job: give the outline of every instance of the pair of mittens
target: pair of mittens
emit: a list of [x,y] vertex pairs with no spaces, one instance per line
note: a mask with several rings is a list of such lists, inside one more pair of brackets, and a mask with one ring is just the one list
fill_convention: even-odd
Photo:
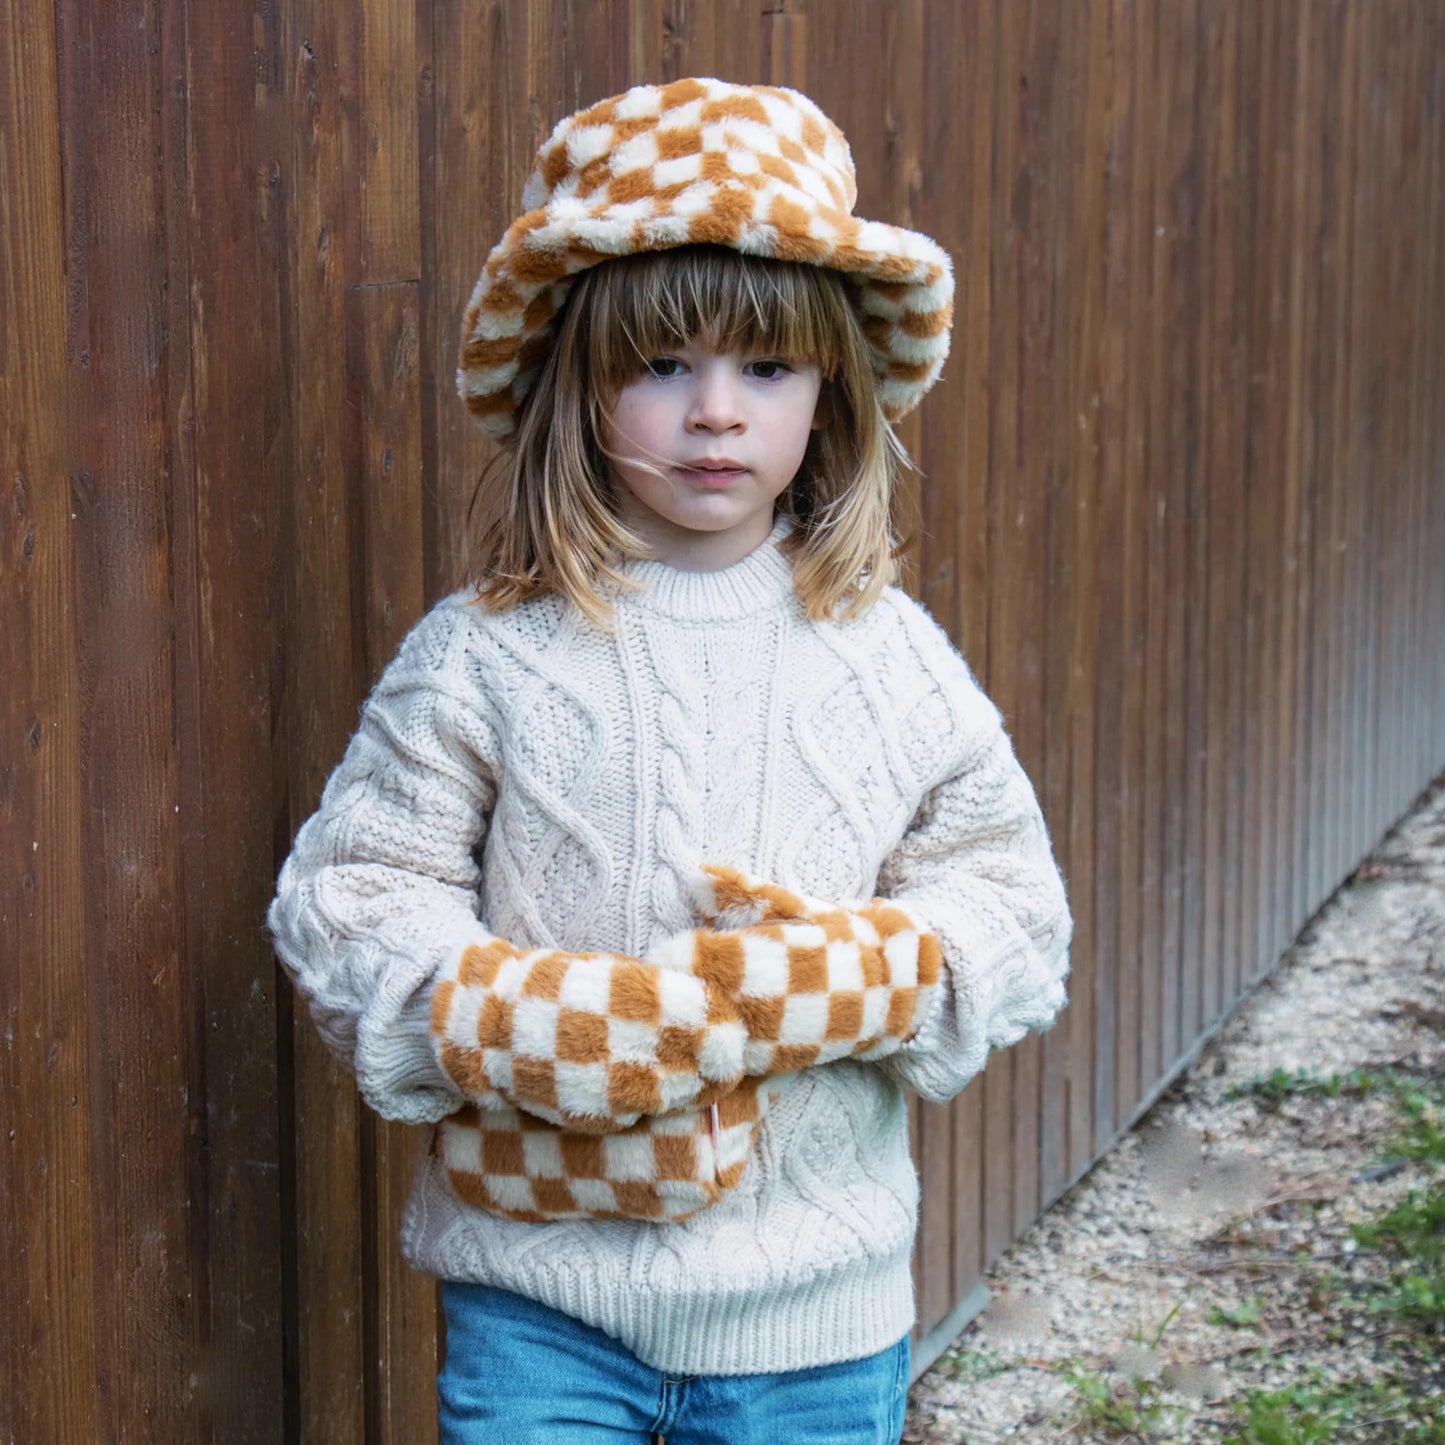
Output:
[[844,1058],[878,1059],[902,1046],[926,1020],[938,993],[942,957],[937,940],[903,906],[881,899],[843,906],[813,900],[727,868],[709,867],[701,873],[694,900],[701,915],[715,925],[668,938],[646,958],[546,949],[523,950],[489,933],[468,945],[441,976],[433,993],[430,1022],[440,1064],[468,1099],[483,1107],[516,1106],[544,1120],[586,1133],[619,1132],[644,1119],[708,1106],[745,1079],[781,1075]]
[[490,1211],[525,1221],[600,1218],[678,1222],[721,1199],[740,1182],[768,1112],[795,1070],[845,1057],[880,1058],[911,1038],[932,1007],[941,970],[938,943],[905,909],[881,899],[842,907],[815,901],[726,868],[706,868],[698,880],[695,903],[713,925],[670,938],[645,958],[518,948],[490,934],[467,947],[433,992],[431,1023],[440,1061],[470,1102],[440,1125],[440,1152],[458,1196]]

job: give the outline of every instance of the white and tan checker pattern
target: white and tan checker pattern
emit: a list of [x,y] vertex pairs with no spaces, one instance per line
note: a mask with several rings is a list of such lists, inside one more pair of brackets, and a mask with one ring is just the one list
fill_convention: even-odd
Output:
[[702,979],[623,956],[539,950],[525,952],[494,936],[467,947],[434,989],[429,1022],[442,1066],[469,1099],[486,1107],[516,1105],[540,1118],[584,1132],[615,1132],[648,1117],[708,1103],[741,1080],[746,1034],[735,1009]]
[[708,921],[724,925],[722,931],[704,929],[670,939],[650,958],[703,979],[736,1007],[748,1032],[742,1065],[748,1077],[784,1074],[854,1056],[865,1060],[890,1054],[914,1036],[939,997],[942,956],[939,941],[901,905],[882,898],[840,906],[813,900],[730,869],[706,867],[694,901]]
[[482,1109],[471,1105],[443,1121],[439,1129],[439,1153],[452,1185],[463,1201],[525,1222],[586,1218],[682,1221],[719,1200],[741,1180],[768,1105],[780,1095],[784,1080],[745,1081],[708,1107],[647,1119],[619,1133],[601,1135],[565,1130],[512,1107]]
[[522,1221],[590,1217],[682,1220],[721,1198],[741,1177],[767,1110],[790,1074],[845,1057],[880,1058],[911,1038],[931,1007],[941,971],[940,946],[905,909],[881,899],[844,907],[817,902],[727,869],[708,869],[695,900],[704,918],[730,926],[694,930],[669,938],[644,960],[615,955],[520,950],[495,936],[469,946],[434,990],[430,1021],[442,1065],[470,1102],[440,1125],[441,1155],[454,1189],[466,1201]]
[[490,253],[466,310],[458,375],[458,392],[484,428],[501,439],[515,432],[516,416],[553,342],[554,321],[578,272],[614,257],[699,243],[724,245],[746,254],[829,267],[850,276],[869,343],[884,412],[894,421],[912,409],[938,377],[948,351],[954,287],[950,258],[935,242],[919,233],[853,216],[857,179],[843,133],[807,97],[792,89],[691,78],[660,86],[639,86],[560,121],[541,149],[523,194],[523,214]]

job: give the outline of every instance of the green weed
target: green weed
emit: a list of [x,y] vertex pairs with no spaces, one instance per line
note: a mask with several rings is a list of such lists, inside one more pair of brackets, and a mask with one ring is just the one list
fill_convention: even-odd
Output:
[[951,1378],[961,1383],[977,1383],[1018,1367],[1015,1363],[1001,1356],[988,1351],[971,1348],[959,1348],[948,1352],[934,1368],[943,1367]]
[[1230,1088],[1225,1096],[1229,1098],[1254,1098],[1267,1110],[1276,1111],[1288,1097],[1316,1097],[1337,1098],[1343,1095],[1364,1096],[1384,1090],[1398,1089],[1404,1081],[1391,1070],[1354,1069],[1342,1074],[1337,1072],[1324,1076],[1276,1068],[1270,1074]]
[[1324,1381],[1316,1371],[1308,1379],[1274,1391],[1252,1390],[1238,1407],[1238,1429],[1224,1436],[1223,1445],[1341,1445],[1354,1441],[1364,1445],[1445,1445],[1445,1422],[1437,1421],[1430,1402],[1412,1398],[1397,1379],[1367,1383],[1356,1381]]
[[1075,1428],[1117,1439],[1163,1438],[1163,1433],[1188,1413],[1182,1406],[1165,1400],[1166,1387],[1153,1354],[1182,1304],[1176,1304],[1151,1331],[1140,1321],[1130,1333],[1137,1353],[1132,1360],[1103,1373],[1088,1371],[1070,1363],[1061,1372],[1077,1395]]
[[1067,1368],[1061,1372],[1077,1393],[1077,1410],[1074,1425],[1093,1433],[1120,1439],[1157,1437],[1186,1413],[1182,1407],[1162,1400],[1163,1385],[1156,1375],[1112,1372],[1102,1374]]
[[1393,1260],[1388,1279],[1364,1298],[1373,1314],[1389,1316],[1402,1324],[1435,1335],[1445,1334],[1445,1192],[1434,1186],[1423,1191],[1413,1190],[1389,1211],[1373,1222],[1352,1227],[1352,1234],[1362,1246],[1379,1250]]
[[1210,1324],[1227,1325],[1236,1328],[1244,1328],[1256,1325],[1261,1317],[1261,1305],[1258,1298],[1252,1297],[1235,1306],[1212,1306],[1210,1314]]

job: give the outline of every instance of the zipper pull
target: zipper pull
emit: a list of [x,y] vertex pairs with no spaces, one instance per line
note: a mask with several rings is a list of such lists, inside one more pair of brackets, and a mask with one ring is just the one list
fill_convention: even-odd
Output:
[[715,1179],[719,1177],[720,1170],[721,1130],[718,1106],[715,1101],[710,1107],[711,1129],[711,1135],[714,1153],[713,1170]]

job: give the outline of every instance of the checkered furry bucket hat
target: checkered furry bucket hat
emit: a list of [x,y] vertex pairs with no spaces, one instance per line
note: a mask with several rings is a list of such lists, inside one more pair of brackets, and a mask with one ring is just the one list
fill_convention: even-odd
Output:
[[553,342],[556,318],[578,273],[614,257],[699,243],[722,244],[749,255],[826,266],[848,275],[865,325],[884,412],[893,421],[910,411],[937,378],[948,350],[954,281],[948,255],[920,233],[854,217],[856,175],[845,137],[811,100],[795,90],[693,78],[661,86],[641,85],[562,120],[542,147],[523,193],[523,213],[489,255],[466,310],[458,377],[458,391],[484,428],[499,439],[512,435],[520,408]]

